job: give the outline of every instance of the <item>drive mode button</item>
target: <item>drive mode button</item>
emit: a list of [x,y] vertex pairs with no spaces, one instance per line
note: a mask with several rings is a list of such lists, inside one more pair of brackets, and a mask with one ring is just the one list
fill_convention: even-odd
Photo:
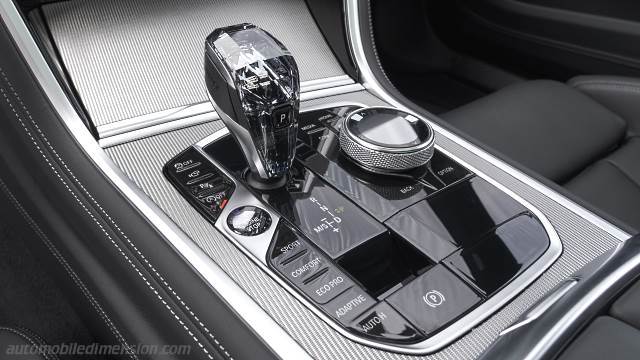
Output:
[[301,252],[287,259],[281,264],[276,264],[277,269],[289,280],[298,287],[302,287],[305,280],[319,273],[330,265],[326,258],[317,251],[312,248],[307,248]]
[[316,302],[320,304],[325,304],[355,284],[353,282],[349,277],[339,270],[331,266],[329,268],[325,269],[316,276],[305,281],[303,286],[301,287],[304,292]]
[[307,249],[308,245],[306,240],[303,235],[296,231],[286,222],[286,221],[281,220],[276,229],[274,236],[274,241],[271,249],[270,250],[270,260],[273,265],[278,266],[287,263],[298,254]]
[[376,304],[376,301],[365,293],[362,289],[355,285],[332,301],[325,305],[325,310],[335,319],[344,325],[347,326],[356,318],[369,308]]

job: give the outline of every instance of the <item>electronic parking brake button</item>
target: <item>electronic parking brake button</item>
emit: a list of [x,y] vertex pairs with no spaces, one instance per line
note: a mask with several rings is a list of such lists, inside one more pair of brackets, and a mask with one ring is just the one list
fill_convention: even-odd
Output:
[[407,343],[414,343],[424,339],[424,336],[395,310],[385,302],[380,303],[357,318],[348,329],[354,332],[376,340],[389,341]]
[[480,302],[481,298],[468,286],[460,279],[450,272],[442,265],[437,265],[386,299],[385,300],[427,335],[431,334],[455,320]]

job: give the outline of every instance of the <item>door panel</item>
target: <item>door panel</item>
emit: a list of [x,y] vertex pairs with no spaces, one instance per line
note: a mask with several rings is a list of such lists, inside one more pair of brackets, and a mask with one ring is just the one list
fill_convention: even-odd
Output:
[[564,80],[576,74],[610,74],[640,76],[640,2],[630,1],[580,0],[456,0],[446,4],[442,1],[433,1],[429,15],[440,35],[455,48],[506,67],[526,73],[533,77],[548,77]]

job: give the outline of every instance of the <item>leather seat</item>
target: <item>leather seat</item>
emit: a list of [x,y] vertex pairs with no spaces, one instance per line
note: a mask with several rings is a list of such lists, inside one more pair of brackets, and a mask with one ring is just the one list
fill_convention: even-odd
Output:
[[44,341],[38,336],[24,329],[0,326],[0,360],[18,359],[27,360],[53,360],[58,359],[56,356],[45,351],[41,354],[37,354],[40,346],[45,345]]
[[563,186],[571,192],[632,228],[640,229],[640,79],[597,76],[582,76],[573,79],[567,84],[546,80],[529,81],[512,85],[493,94],[442,115],[443,119],[459,129],[543,176]]

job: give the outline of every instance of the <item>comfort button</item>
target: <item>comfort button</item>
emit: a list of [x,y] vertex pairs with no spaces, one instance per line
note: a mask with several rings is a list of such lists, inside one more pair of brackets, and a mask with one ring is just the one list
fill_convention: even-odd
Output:
[[350,325],[352,321],[368,309],[376,304],[375,300],[366,294],[362,289],[357,286],[354,286],[340,295],[332,301],[325,305],[326,311],[335,319],[346,326]]
[[352,331],[370,338],[379,340],[400,342],[407,343],[413,343],[424,339],[424,336],[418,331],[405,319],[395,310],[385,302],[381,302],[373,308],[357,318],[349,328]]
[[318,273],[322,270],[327,267],[328,263],[326,258],[313,249],[308,249],[284,261],[279,267],[280,271],[293,283],[298,287],[303,286],[303,282],[307,279]]

